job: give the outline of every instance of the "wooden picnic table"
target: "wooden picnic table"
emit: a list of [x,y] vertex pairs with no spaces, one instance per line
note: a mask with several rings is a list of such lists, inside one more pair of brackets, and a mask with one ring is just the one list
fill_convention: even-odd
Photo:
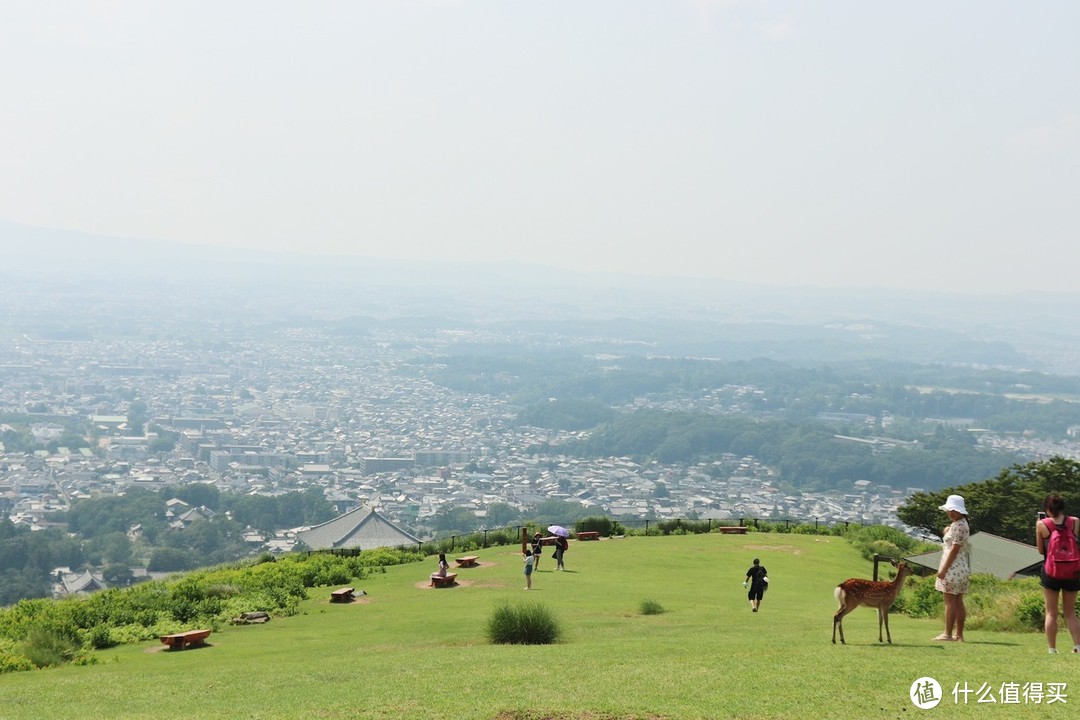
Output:
[[478,566],[478,556],[464,556],[455,559],[458,567],[466,568]]
[[747,528],[744,526],[724,526],[715,528],[715,530],[721,533],[726,534],[744,534],[747,532]]
[[600,534],[598,531],[584,531],[576,534],[577,539],[582,541],[595,540],[599,540]]

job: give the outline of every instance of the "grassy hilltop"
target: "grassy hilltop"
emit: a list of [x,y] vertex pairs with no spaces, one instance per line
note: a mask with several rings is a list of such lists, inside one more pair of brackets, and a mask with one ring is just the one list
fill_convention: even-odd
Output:
[[[1,717],[12,719],[54,717],[156,718],[436,718],[519,719],[897,717],[920,712],[908,698],[910,685],[926,675],[940,681],[945,697],[933,712],[984,717],[1065,717],[1080,700],[1080,659],[1073,655],[1047,656],[1041,634],[969,631],[967,644],[932,643],[940,623],[892,615],[893,646],[878,644],[876,612],[861,607],[844,620],[848,646],[830,644],[834,585],[850,576],[870,576],[870,566],[842,538],[754,533],[743,536],[713,534],[571,542],[564,573],[545,555],[531,591],[525,592],[518,547],[480,550],[481,567],[459,571],[459,588],[430,590],[425,579],[435,563],[390,567],[355,585],[368,594],[350,605],[328,603],[329,589],[313,589],[300,614],[257,626],[230,627],[211,635],[208,648],[170,653],[151,643],[100,651],[100,664],[0,675]],[[539,602],[550,608],[566,631],[562,643],[544,646],[491,645],[484,633],[494,607],[506,603]],[[1002,704],[1001,683],[1070,683],[1068,704]],[[759,614],[750,613],[741,581],[754,556],[767,566],[772,584]],[[997,704],[955,704],[951,689],[966,682],[972,690],[991,685]],[[647,598],[665,608],[662,614],[642,615],[638,606]]]

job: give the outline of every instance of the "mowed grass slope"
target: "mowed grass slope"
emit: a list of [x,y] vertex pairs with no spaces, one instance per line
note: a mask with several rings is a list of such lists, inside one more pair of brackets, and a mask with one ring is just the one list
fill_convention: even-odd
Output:
[[[1041,635],[969,632],[967,644],[939,644],[929,640],[941,630],[937,622],[891,616],[894,646],[878,644],[876,612],[862,607],[844,620],[848,646],[830,644],[835,584],[851,576],[869,577],[871,569],[842,538],[764,534],[737,536],[713,534],[571,543],[565,572],[556,572],[550,554],[542,558],[532,591],[525,591],[518,547],[480,550],[481,567],[459,570],[460,587],[436,591],[425,586],[434,563],[393,567],[355,584],[368,595],[352,605],[329,604],[329,588],[315,590],[299,616],[213,633],[210,648],[165,653],[151,643],[101,652],[99,665],[0,675],[0,717],[213,718],[696,718],[897,717],[920,712],[907,697],[912,682],[923,675],[936,678],[945,688],[946,700],[933,712],[984,717],[1067,716],[1080,701],[1080,656],[1047,656]],[[562,643],[546,646],[493,646],[484,635],[493,608],[502,603],[543,602],[558,617],[566,633]],[[1069,705],[1023,704],[955,704],[950,691],[957,682],[977,688],[989,683],[998,698],[1001,683],[1073,682]],[[768,568],[772,586],[759,613],[751,613],[741,581],[754,556]],[[665,613],[642,616],[638,608],[644,598],[659,602]]]

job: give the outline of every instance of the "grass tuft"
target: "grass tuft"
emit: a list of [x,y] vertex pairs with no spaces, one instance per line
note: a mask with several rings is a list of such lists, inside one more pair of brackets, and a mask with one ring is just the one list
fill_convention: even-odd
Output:
[[488,637],[493,644],[515,644],[538,645],[551,644],[557,642],[561,635],[561,628],[553,613],[545,606],[539,603],[528,603],[516,606],[505,603],[496,607],[488,623]]
[[23,654],[35,667],[42,668],[62,665],[71,662],[79,655],[81,648],[77,641],[63,633],[44,628],[34,628],[28,635],[23,646]]
[[660,603],[652,599],[643,599],[639,606],[640,613],[643,615],[655,615],[665,613],[665,608]]

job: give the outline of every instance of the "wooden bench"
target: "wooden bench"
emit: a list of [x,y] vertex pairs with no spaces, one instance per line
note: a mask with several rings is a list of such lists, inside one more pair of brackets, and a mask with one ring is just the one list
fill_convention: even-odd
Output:
[[161,636],[160,637],[161,642],[166,645],[172,650],[183,650],[191,646],[200,646],[205,644],[205,640],[211,632],[210,628],[209,629],[193,630],[184,632]]
[[456,558],[457,567],[465,568],[476,567],[478,564],[478,556],[466,556],[462,557]]
[[437,588],[452,587],[456,582],[457,573],[449,573],[443,577],[436,574],[431,575],[430,580],[430,586]]
[[598,531],[586,531],[584,532],[580,532],[576,534],[577,539],[582,541],[593,540],[599,540],[600,534]]
[[330,600],[333,603],[347,603],[353,601],[355,589],[352,587],[344,587],[332,592]]
[[718,527],[714,529],[720,533],[727,534],[744,534],[747,532],[747,528],[743,526],[727,526],[723,527]]

